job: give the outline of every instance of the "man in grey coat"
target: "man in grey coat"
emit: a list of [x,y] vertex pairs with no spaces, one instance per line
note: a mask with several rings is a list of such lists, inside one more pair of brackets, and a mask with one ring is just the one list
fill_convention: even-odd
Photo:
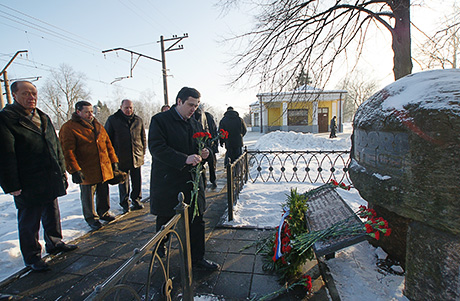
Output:
[[49,269],[48,265],[41,257],[41,246],[38,240],[41,221],[44,229],[44,237],[47,252],[52,254],[74,250],[78,246],[63,243],[59,208],[57,198],[66,194],[67,182],[63,152],[50,118],[36,107],[37,99],[37,89],[30,81],[17,81],[10,86],[15,102],[7,105],[0,113],[0,184],[4,192],[13,195],[17,211],[18,227],[20,247],[25,265],[36,271],[43,271]]
[[[105,127],[119,160],[119,169],[128,173],[128,179],[123,183],[119,185],[120,205],[125,213],[130,210],[138,210],[144,207],[141,202],[142,197],[141,186],[141,167],[144,163],[144,156],[147,148],[146,141],[146,136],[143,121],[138,115],[134,114],[133,102],[125,98],[122,102],[119,110],[108,118],[106,122]],[[131,179],[132,190],[130,195],[129,179]],[[129,207],[129,198],[131,198],[132,207]]]

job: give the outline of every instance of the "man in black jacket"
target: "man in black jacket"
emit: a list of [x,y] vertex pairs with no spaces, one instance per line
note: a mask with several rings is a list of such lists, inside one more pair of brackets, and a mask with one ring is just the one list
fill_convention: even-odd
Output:
[[234,111],[233,107],[228,107],[224,115],[219,124],[219,130],[222,129],[228,132],[228,139],[224,140],[220,140],[221,147],[225,142],[226,153],[224,163],[226,166],[229,162],[229,158],[232,163],[240,157],[242,153],[243,137],[247,131],[246,125],[242,118],[240,118],[238,112]]
[[[160,230],[162,225],[166,224],[175,214],[174,208],[178,203],[178,194],[183,191],[185,198],[185,202],[190,204],[191,200],[192,182],[191,169],[208,158],[210,152],[207,148],[203,149],[202,154],[198,155],[198,142],[192,137],[195,133],[203,131],[202,125],[192,117],[200,102],[200,93],[194,88],[184,87],[179,92],[176,98],[176,104],[172,106],[170,110],[154,115],[151,120],[148,137],[148,144],[152,159],[150,194],[151,213],[156,215],[156,231]],[[205,225],[203,219],[203,215],[205,208],[205,193],[203,180],[200,176],[197,206],[199,214],[190,221],[190,230],[192,261],[194,267],[210,270],[217,270],[219,265],[204,258],[205,248]],[[194,212],[194,204],[192,204],[190,212]]]
[[[129,199],[131,196],[131,210],[138,210],[144,207],[141,202],[142,197],[141,188],[141,167],[144,163],[144,157],[147,146],[144,126],[143,121],[138,115],[134,114],[133,102],[128,99],[123,99],[119,110],[108,118],[106,122],[105,127],[119,160],[119,169],[128,173],[128,179],[123,183],[119,185],[120,205],[125,213],[130,210],[129,203]],[[129,177],[131,180],[132,189],[130,196]]]
[[59,208],[57,198],[66,194],[67,182],[64,159],[61,146],[50,118],[36,107],[37,99],[37,89],[33,84],[27,81],[17,81],[10,86],[15,101],[4,108],[0,113],[0,184],[4,192],[13,195],[18,214],[18,226],[20,246],[25,265],[37,271],[41,271],[49,269],[48,265],[41,259],[41,246],[38,240],[39,235],[40,221],[44,229],[44,237],[47,253],[53,253],[64,252],[76,249],[76,245],[65,244],[62,240],[62,235]]

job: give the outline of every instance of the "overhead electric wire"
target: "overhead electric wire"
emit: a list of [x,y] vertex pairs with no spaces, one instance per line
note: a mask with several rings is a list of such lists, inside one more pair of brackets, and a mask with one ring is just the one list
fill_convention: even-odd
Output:
[[101,50],[98,48],[93,46],[93,44],[97,44],[93,41],[91,41],[85,38],[68,31],[51,24],[37,18],[29,15],[17,10],[7,6],[3,4],[0,4],[0,6],[4,7],[17,13],[27,17],[51,27],[63,32],[79,38],[79,39],[83,39],[91,43],[90,45],[86,43],[72,38],[68,38],[68,37],[60,33],[31,22],[18,17],[8,13],[4,12],[3,13],[17,18],[26,22],[28,22],[36,26],[38,26],[48,31],[53,32],[57,35],[58,35],[65,38],[66,39],[70,39],[74,41],[79,44],[83,45],[88,48],[90,48],[94,50]]

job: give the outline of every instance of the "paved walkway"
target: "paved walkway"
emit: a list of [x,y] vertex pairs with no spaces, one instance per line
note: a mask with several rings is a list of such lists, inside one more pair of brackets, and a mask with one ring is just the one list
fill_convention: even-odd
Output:
[[[50,271],[38,273],[25,269],[0,284],[0,294],[10,295],[12,300],[83,300],[101,283],[133,254],[133,250],[142,246],[155,235],[154,225],[155,217],[148,212],[148,202],[145,209],[128,213],[119,217],[99,230],[90,232],[74,241],[80,247],[75,251],[49,257]],[[199,296],[211,294],[223,300],[248,300],[268,294],[281,288],[276,275],[265,272],[262,268],[263,263],[260,255],[255,254],[255,247],[240,251],[242,247],[246,246],[271,232],[262,230],[221,228],[219,224],[227,207],[226,180],[223,170],[222,161],[218,169],[218,187],[215,191],[207,190],[207,209],[204,216],[206,224],[206,257],[221,264],[221,269],[215,272],[193,271],[194,296]],[[303,268],[313,277],[313,294],[307,297],[302,289],[296,289],[273,300],[331,300],[320,272],[319,266],[315,260]],[[137,291],[142,291],[145,285],[148,259],[130,277],[129,281]],[[177,274],[176,281],[181,277]],[[180,300],[180,296],[173,299]],[[159,295],[154,300],[160,299]]]

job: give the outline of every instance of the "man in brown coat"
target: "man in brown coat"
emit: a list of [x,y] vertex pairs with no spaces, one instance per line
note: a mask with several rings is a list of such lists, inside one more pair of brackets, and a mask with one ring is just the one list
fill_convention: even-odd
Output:
[[[102,225],[99,220],[111,221],[115,219],[109,212],[110,207],[109,190],[107,181],[114,178],[113,170],[118,170],[118,160],[108,135],[103,126],[94,118],[92,105],[88,102],[84,101],[80,101],[75,104],[76,111],[69,120],[61,128],[59,136],[63,151],[67,170],[72,176],[72,181],[80,185],[82,207],[85,220],[93,230],[100,229]],[[94,195],[96,195],[96,211],[93,202]]]

